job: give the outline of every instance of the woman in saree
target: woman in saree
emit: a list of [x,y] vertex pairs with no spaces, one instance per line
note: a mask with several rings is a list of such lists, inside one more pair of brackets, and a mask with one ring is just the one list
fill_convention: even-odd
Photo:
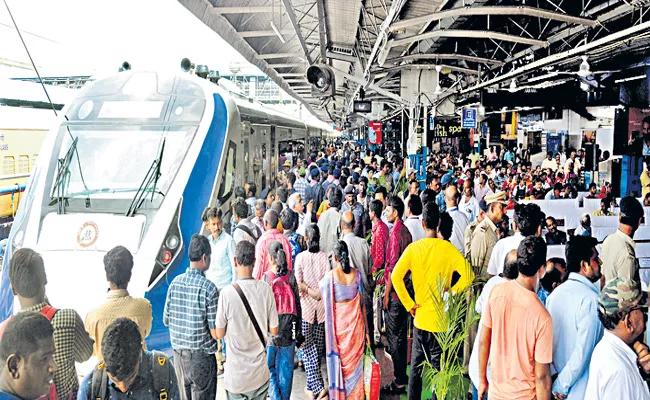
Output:
[[367,333],[364,304],[362,300],[362,283],[360,273],[351,266],[347,244],[339,240],[334,246],[333,259],[335,266],[320,282],[319,287],[325,310],[325,330],[328,378],[329,384],[329,398],[336,400],[348,399],[353,400],[364,400],[363,360],[365,345],[369,340]]

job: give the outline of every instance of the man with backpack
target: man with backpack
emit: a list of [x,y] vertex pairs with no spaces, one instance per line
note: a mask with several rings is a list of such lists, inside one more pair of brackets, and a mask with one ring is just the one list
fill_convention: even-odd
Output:
[[278,315],[273,292],[270,286],[263,281],[253,279],[252,275],[255,262],[255,246],[245,240],[236,245],[235,254],[235,262],[238,279],[234,284],[224,288],[219,297],[216,319],[216,334],[218,339],[225,338],[228,357],[228,366],[225,370],[223,383],[229,400],[265,400],[269,387],[270,372],[267,363],[267,331],[272,335],[278,335]]
[[75,362],[84,362],[91,357],[93,349],[93,341],[85,329],[81,317],[73,309],[56,309],[49,304],[45,297],[45,287],[47,281],[43,259],[34,250],[27,248],[16,250],[11,259],[8,273],[13,294],[17,296],[21,307],[20,312],[30,311],[41,312],[53,325],[56,351],[54,357],[57,367],[54,373],[54,384],[56,395],[51,391],[49,399],[65,400],[74,398],[78,390],[78,380],[75,367]]
[[128,318],[118,318],[109,325],[103,335],[101,351],[104,361],[99,363],[92,372],[86,376],[81,385],[77,400],[113,400],[131,398],[142,400],[175,400],[180,399],[178,383],[172,363],[164,353],[146,351],[142,349],[142,338],[137,324]]
[[261,235],[261,231],[248,217],[249,206],[246,202],[241,200],[236,202],[233,208],[234,210],[234,219],[237,225],[233,233],[233,237],[235,245],[244,240],[248,241],[255,244]]

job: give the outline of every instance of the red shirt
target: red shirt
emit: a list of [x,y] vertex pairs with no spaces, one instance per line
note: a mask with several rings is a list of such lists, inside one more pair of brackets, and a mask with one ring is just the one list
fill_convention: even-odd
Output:
[[[412,241],[412,237],[408,229],[404,224],[402,220],[398,219],[390,232],[388,240],[388,246],[386,252],[386,263],[384,279],[387,279],[388,273],[392,273],[392,272],[401,255]],[[397,300],[399,300],[393,288],[391,295]]]
[[370,250],[373,261],[372,271],[373,273],[380,269],[384,268],[387,245],[388,245],[389,229],[385,223],[379,218],[372,228],[372,237]]

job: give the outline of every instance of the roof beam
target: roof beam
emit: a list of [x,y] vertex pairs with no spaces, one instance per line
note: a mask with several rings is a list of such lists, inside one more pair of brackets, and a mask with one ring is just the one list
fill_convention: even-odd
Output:
[[[241,37],[245,39],[247,38],[270,37],[277,37],[277,32],[273,30],[260,30],[256,31],[244,31],[238,32]],[[280,34],[291,34],[294,32],[291,30],[280,30]]]
[[251,6],[247,7],[213,7],[212,10],[215,13],[224,15],[227,14],[246,14],[265,13],[269,13],[273,12],[273,7],[269,6],[258,6],[256,7]]
[[282,0],[285,9],[295,33],[295,34],[299,41],[304,54],[309,65],[314,64],[312,59],[304,38],[301,30],[300,25],[294,10],[292,4],[291,0]]
[[523,6],[485,6],[481,7],[469,7],[457,8],[438,12],[419,17],[395,22],[389,27],[392,32],[416,25],[428,24],[433,21],[440,20],[446,18],[455,18],[463,16],[510,15],[520,15],[560,21],[593,27],[597,25],[598,21],[592,19],[577,17],[533,7]]
[[499,40],[536,46],[544,47],[548,47],[549,42],[512,35],[489,31],[465,30],[435,30],[429,32],[401,39],[394,40],[392,43],[392,47],[404,45],[407,45],[415,41],[419,41],[427,39],[443,37],[464,38],[479,38]]
[[256,57],[259,59],[270,59],[289,58],[300,58],[304,56],[303,53],[270,53],[268,54],[261,54]]
[[533,70],[539,69],[547,65],[553,64],[569,58],[584,54],[593,49],[600,47],[636,34],[640,32],[644,32],[650,30],[650,21],[616,32],[610,35],[583,45],[577,47],[571,50],[551,55],[545,58],[534,61],[528,64],[513,70],[507,73],[486,81],[459,91],[461,95],[494,85]]
[[304,77],[307,75],[303,72],[301,73],[278,73],[279,76],[284,78],[289,77]]
[[294,68],[303,67],[306,65],[303,63],[280,63],[276,64],[269,64],[267,65],[271,68]]
[[408,69],[425,70],[430,70],[435,69],[436,66],[441,66],[443,70],[447,69],[451,71],[461,72],[467,74],[475,75],[479,75],[479,71],[461,67],[449,65],[421,64],[406,64],[383,69],[379,69],[373,72],[381,72],[396,71]]
[[434,53],[432,54],[413,54],[387,60],[386,63],[405,61],[412,60],[459,60],[471,62],[480,63],[492,64],[496,66],[500,66],[504,65],[504,62],[498,60],[459,54],[442,54]]
[[321,58],[321,63],[327,63],[327,55],[326,57],[327,49],[327,42],[326,21],[324,0],[316,0],[317,4],[319,34],[319,43]]

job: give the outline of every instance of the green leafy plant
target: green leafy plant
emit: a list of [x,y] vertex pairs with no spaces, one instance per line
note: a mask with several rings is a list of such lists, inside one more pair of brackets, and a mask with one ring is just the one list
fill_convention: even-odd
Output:
[[467,338],[470,327],[477,322],[480,316],[475,313],[475,297],[471,295],[471,288],[461,291],[448,291],[440,278],[437,283],[437,291],[430,287],[430,294],[438,319],[444,328],[442,332],[433,333],[441,348],[440,365],[435,367],[428,358],[423,364],[423,380],[439,400],[456,400],[466,398],[470,387],[470,380],[465,377],[467,370],[463,367],[462,352],[464,343]]
[[383,298],[385,292],[384,275],[384,269],[379,269],[373,273],[373,278],[376,283],[376,285],[374,295],[376,297]]

